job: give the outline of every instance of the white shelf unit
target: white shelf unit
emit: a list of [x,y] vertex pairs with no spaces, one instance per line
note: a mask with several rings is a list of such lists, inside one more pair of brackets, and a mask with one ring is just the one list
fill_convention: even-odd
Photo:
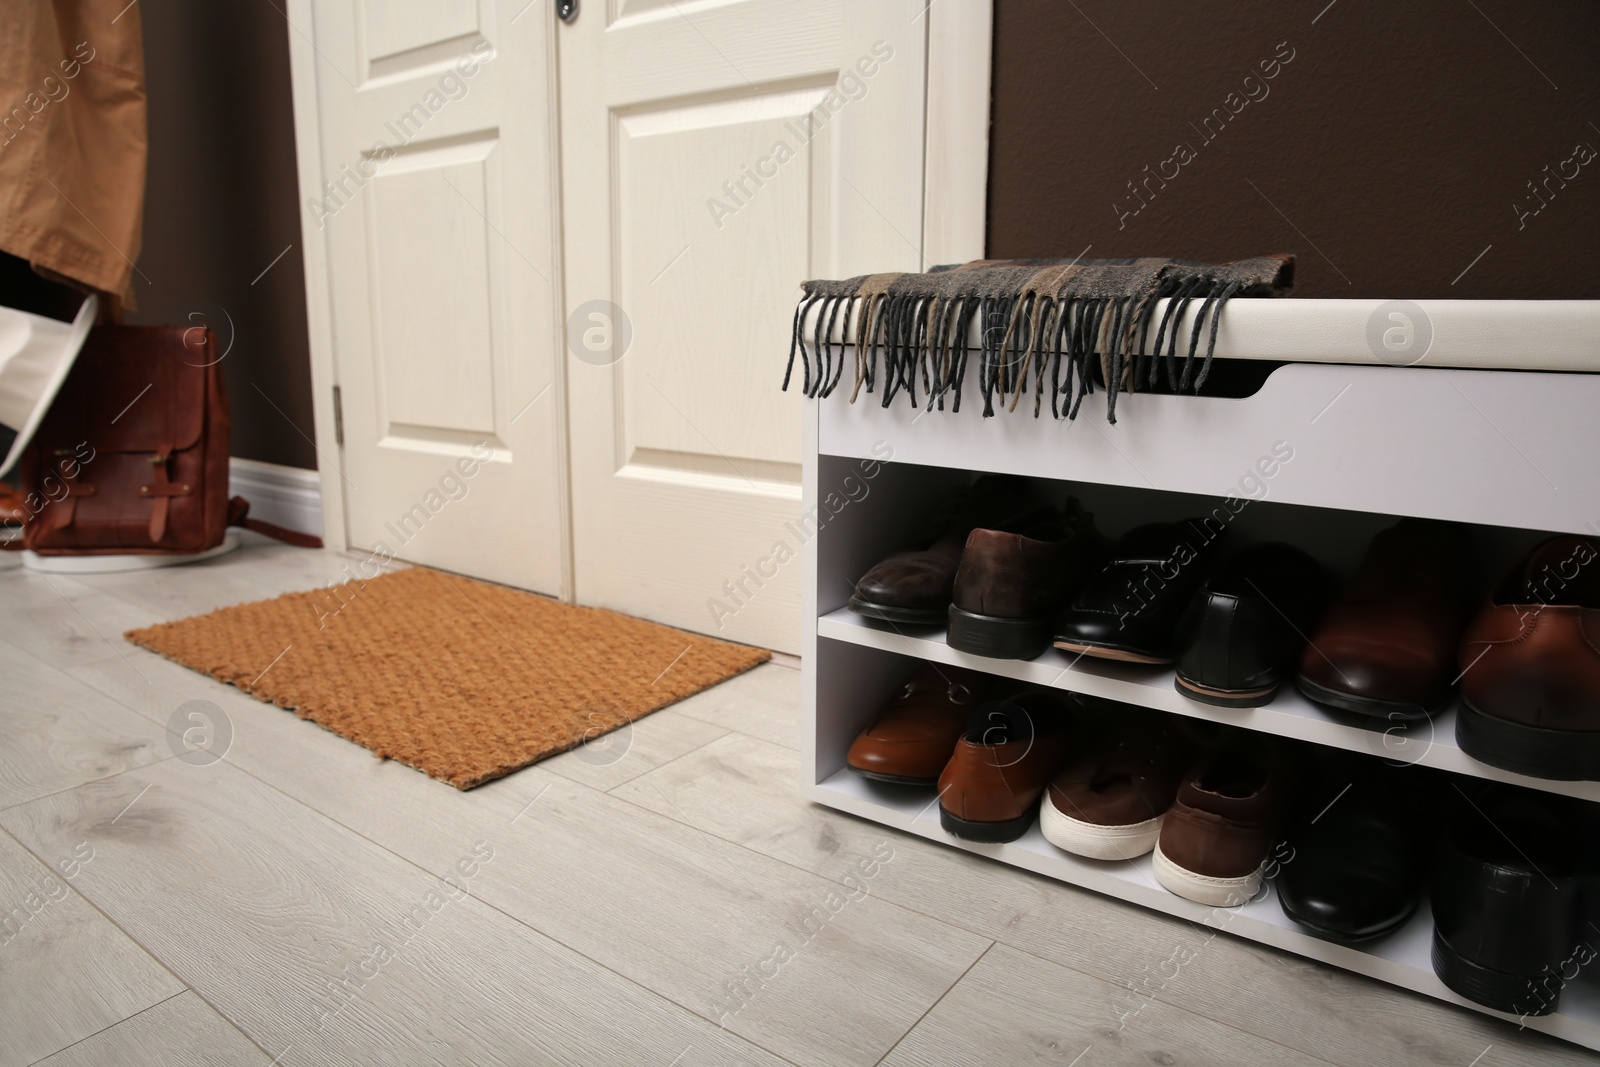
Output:
[[[1453,710],[1406,733],[1368,729],[1334,717],[1287,688],[1263,708],[1222,709],[1189,701],[1174,689],[1170,670],[1071,658],[1053,650],[1033,661],[993,660],[949,649],[940,630],[898,627],[862,618],[844,608],[856,578],[875,561],[904,546],[936,497],[979,473],[1000,472],[1050,480],[1083,499],[1112,537],[1143,521],[1206,512],[1230,492],[1252,497],[1236,521],[1242,540],[1289,539],[1348,572],[1374,532],[1402,515],[1449,519],[1477,526],[1486,588],[1518,552],[1550,532],[1600,534],[1600,374],[1378,366],[1353,357],[1350,363],[1290,364],[1276,369],[1259,392],[1243,399],[1123,395],[1115,427],[1104,420],[1103,393],[1087,399],[1075,424],[1031,417],[1031,402],[984,420],[971,370],[961,413],[914,409],[902,395],[886,410],[876,394],[848,403],[849,381],[830,399],[807,403],[803,473],[806,589],[803,683],[804,794],[813,801],[910,833],[1515,1022],[1450,992],[1433,974],[1429,958],[1432,922],[1425,904],[1403,930],[1371,945],[1348,947],[1310,936],[1285,917],[1271,891],[1225,917],[1164,891],[1153,879],[1148,859],[1102,864],[1067,855],[1045,842],[1036,827],[1017,842],[993,845],[964,842],[942,831],[932,793],[861,780],[844,766],[845,750],[921,660],[945,663],[1382,758],[1600,802],[1600,783],[1544,781],[1505,772],[1474,761],[1455,745]],[[1600,988],[1583,980],[1566,985],[1558,1014],[1525,1020],[1529,1028],[1600,1050]],[[1249,494],[1241,483],[1277,442],[1289,442],[1295,455]],[[1270,346],[1239,327],[1256,302],[1230,304],[1233,348],[1261,359]],[[1466,327],[1434,308],[1436,336],[1466,337]],[[1564,318],[1594,321],[1594,302]],[[1570,362],[1600,370],[1600,352]],[[1326,359],[1327,339],[1311,344]],[[1297,355],[1281,340],[1282,359]]]

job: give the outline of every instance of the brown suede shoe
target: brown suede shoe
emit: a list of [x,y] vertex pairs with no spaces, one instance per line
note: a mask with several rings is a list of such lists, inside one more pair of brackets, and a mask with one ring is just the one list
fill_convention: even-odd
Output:
[[882,712],[875,722],[859,734],[848,751],[847,765],[863,777],[900,784],[930,786],[937,782],[991,676],[962,668],[924,663],[913,677]]
[[1280,807],[1274,776],[1265,758],[1244,749],[1231,747],[1205,759],[1180,785],[1174,806],[1168,811],[1154,855],[1154,872],[1160,884],[1178,896],[1213,907],[1236,907],[1249,901],[1261,887],[1263,865],[1271,849]]
[[1467,550],[1466,532],[1452,524],[1408,518],[1376,535],[1348,591],[1335,603],[1312,634],[1300,660],[1298,687],[1308,699],[1340,710],[1389,720],[1425,718],[1448,701],[1455,672],[1455,649],[1466,618],[1467,601],[1462,592]]
[[1040,509],[1029,482],[1013,476],[987,476],[947,498],[941,513],[930,520],[918,548],[894,553],[875,564],[858,581],[847,607],[859,614],[899,624],[936,626],[944,624],[959,563],[969,533],[978,526],[1005,524]]
[[1046,839],[1066,852],[1098,860],[1125,860],[1144,855],[1156,846],[1166,814],[1173,803],[1181,781],[1193,762],[1195,746],[1181,725],[1165,721],[1165,716],[1142,716],[1127,708],[1134,717],[1117,732],[1070,761],[1052,780],[1040,805],[1040,827]]
[[946,642],[960,651],[996,658],[1033,659],[1051,646],[1053,621],[1063,602],[1100,565],[1106,549],[1090,515],[1072,498],[1064,513],[1043,512],[1004,529],[974,529],[968,538],[955,579]]
[[1073,695],[1033,689],[1011,697],[987,702],[974,712],[938,782],[942,827],[957,837],[983,842],[1005,842],[1021,837],[1033,824],[1042,791],[1063,760],[1073,719]]
[[1564,780],[1600,780],[1600,559],[1600,542],[1575,536],[1561,536],[1541,543],[1503,582],[1467,629],[1459,650],[1463,707],[1456,722],[1459,748],[1485,763],[1534,777]]

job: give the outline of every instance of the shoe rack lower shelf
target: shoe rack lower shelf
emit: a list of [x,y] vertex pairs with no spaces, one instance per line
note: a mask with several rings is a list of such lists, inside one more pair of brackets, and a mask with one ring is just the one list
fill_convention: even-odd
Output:
[[1176,690],[1171,669],[1137,666],[1075,656],[1052,649],[1032,661],[994,659],[961,652],[947,645],[942,629],[900,627],[867,619],[844,608],[818,618],[817,636],[931,661],[955,665],[1020,680],[1299,740],[1376,756],[1396,764],[1412,764],[1600,802],[1600,783],[1555,781],[1528,777],[1478,762],[1456,746],[1454,707],[1412,725],[1378,722],[1372,727],[1340,721],[1287,685],[1266,706],[1242,709],[1221,708],[1187,699]]
[[[1306,934],[1284,915],[1269,881],[1255,900],[1235,909],[1212,909],[1169,893],[1155,880],[1150,854],[1130,861],[1103,862],[1080,859],[1057,849],[1043,838],[1037,823],[1017,842],[985,844],[960,840],[944,832],[930,791],[870,782],[844,769],[809,789],[810,800],[897,829],[1225,932],[1362,974],[1517,1024],[1517,1017],[1488,1009],[1456,995],[1436,977],[1431,967],[1432,917],[1425,900],[1405,927],[1383,939],[1360,946],[1344,946]],[[1558,1013],[1524,1020],[1527,1027],[1594,1049],[1600,1049],[1600,988],[1575,981],[1564,987]]]

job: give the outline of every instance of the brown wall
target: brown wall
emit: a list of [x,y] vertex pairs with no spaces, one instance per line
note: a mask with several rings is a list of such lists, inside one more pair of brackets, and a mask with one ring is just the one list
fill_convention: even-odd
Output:
[[[1298,255],[1296,295],[1310,297],[1600,298],[1600,160],[1567,163],[1579,141],[1600,150],[1600,5],[1588,0],[1515,3],[1510,0],[1366,0],[1194,3],[1183,0],[996,0],[988,251],[994,257],[1074,256],[1091,243],[1090,257],[1152,255],[1217,261],[1282,250]],[[1526,183],[1546,179],[1545,166],[1577,173],[1564,187],[1550,178],[1545,208],[1520,220],[1512,205],[1539,208]],[[1196,129],[1215,107],[1226,117],[1208,140]],[[1277,53],[1294,56],[1263,81],[1257,66]],[[1127,185],[1166,172],[1166,186],[1151,178],[1142,207]],[[1194,151],[1187,164],[1172,157],[1179,143]]]
[[[233,455],[314,469],[311,392],[286,21],[271,3],[195,3],[188,0],[143,0],[139,6],[143,22],[149,100],[149,166],[141,270],[150,281],[135,280],[139,309],[128,321],[148,323],[205,323],[233,345],[223,363],[233,420]],[[289,252],[262,276],[261,272],[290,244]]]

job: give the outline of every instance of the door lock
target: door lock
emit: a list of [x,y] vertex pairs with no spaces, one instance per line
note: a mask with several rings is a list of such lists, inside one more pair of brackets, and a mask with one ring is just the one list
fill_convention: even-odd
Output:
[[579,4],[578,0],[556,0],[555,9],[558,18],[564,22],[571,22],[577,17]]

